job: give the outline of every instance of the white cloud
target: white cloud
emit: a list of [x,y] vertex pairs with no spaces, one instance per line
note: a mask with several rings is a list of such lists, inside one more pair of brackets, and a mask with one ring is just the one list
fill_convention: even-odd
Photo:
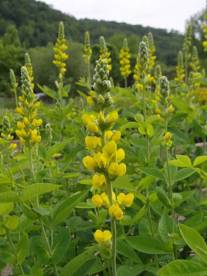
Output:
[[205,0],[70,0],[41,0],[66,13],[73,15],[78,18],[88,18],[110,20],[121,22],[125,22],[133,24],[143,24],[141,25],[184,31],[185,23],[190,17],[205,7]]

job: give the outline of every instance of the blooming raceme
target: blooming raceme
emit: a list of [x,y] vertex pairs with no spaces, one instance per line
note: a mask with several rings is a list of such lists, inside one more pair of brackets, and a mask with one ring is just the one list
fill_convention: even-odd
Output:
[[16,133],[19,138],[21,143],[26,144],[29,146],[35,144],[40,143],[41,139],[40,133],[39,132],[39,128],[42,124],[42,119],[38,118],[37,116],[37,112],[40,105],[39,101],[37,100],[35,95],[33,91],[33,86],[27,69],[25,66],[21,68],[21,88],[22,94],[19,98],[18,105],[16,109],[16,111],[19,115],[19,119],[17,122],[16,129]]
[[[114,127],[119,118],[118,111],[113,110],[106,112],[105,107],[109,106],[108,95],[111,85],[108,76],[108,69],[107,65],[103,59],[100,59],[97,63],[95,70],[93,88],[94,86],[94,101],[102,95],[102,102],[97,105],[93,112],[85,114],[82,117],[83,122],[88,133],[85,139],[85,144],[86,148],[90,153],[82,159],[84,167],[92,172],[92,184],[94,192],[91,200],[95,208],[106,208],[111,219],[120,220],[124,217],[124,209],[132,205],[134,197],[132,193],[126,194],[122,193],[117,196],[113,191],[110,182],[112,180],[119,176],[125,175],[126,171],[126,165],[124,162],[125,156],[125,152],[123,148],[117,147],[121,137],[121,133],[119,130],[115,130]],[[97,230],[94,235],[95,240],[99,243],[103,243],[111,239],[111,232],[104,230],[106,231]]]
[[130,53],[128,46],[127,39],[125,38],[123,42],[123,46],[120,51],[119,58],[120,56],[120,68],[121,76],[126,79],[130,74],[131,73],[130,56],[131,56]]
[[59,74],[59,80],[62,81],[64,77],[66,70],[66,65],[67,67],[66,61],[68,60],[69,56],[66,52],[68,48],[68,46],[67,42],[65,38],[64,30],[64,26],[63,22],[60,22],[59,27],[58,36],[57,40],[53,49],[54,51],[54,57],[53,64],[58,68]]
[[98,57],[102,60],[104,60],[107,65],[107,68],[109,72],[112,70],[112,66],[111,61],[112,63],[111,59],[111,55],[106,45],[106,44],[105,40],[103,36],[101,36],[100,39],[100,57]]

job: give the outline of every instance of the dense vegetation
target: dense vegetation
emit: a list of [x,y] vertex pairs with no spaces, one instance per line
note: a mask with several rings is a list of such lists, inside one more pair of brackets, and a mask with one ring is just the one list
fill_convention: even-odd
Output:
[[[151,32],[144,35],[140,40],[134,60],[129,41],[125,37],[116,56],[112,45],[107,43],[102,35],[97,45],[92,46],[89,31],[83,34],[84,44],[68,41],[62,21],[59,25],[58,35],[53,44],[31,48],[26,52],[19,38],[17,28],[11,24],[0,40],[1,82],[10,93],[13,107],[1,108],[0,127],[0,271],[2,275],[54,276],[126,276],[167,276],[206,276],[207,266],[207,214],[206,209],[207,149],[207,82],[205,64],[205,59],[200,60],[199,53],[207,55],[207,21],[202,16],[202,20],[195,19],[196,33],[201,36],[194,40],[195,30],[189,22],[181,46],[177,54],[177,61],[173,75],[168,78],[163,74],[156,52],[156,43]],[[41,91],[46,97],[46,101],[41,101],[37,96],[35,91]],[[16,77],[15,70],[20,72],[20,78]],[[6,81],[8,69],[10,82]]]

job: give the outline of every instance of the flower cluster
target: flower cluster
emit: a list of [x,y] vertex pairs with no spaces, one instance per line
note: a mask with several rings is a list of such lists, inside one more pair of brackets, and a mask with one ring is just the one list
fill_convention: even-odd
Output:
[[84,60],[86,64],[89,64],[91,59],[92,51],[90,43],[90,36],[89,32],[85,32],[84,42],[83,55]]
[[127,77],[131,74],[131,70],[130,57],[131,57],[130,52],[128,46],[127,39],[125,38],[123,42],[123,47],[121,48],[119,58],[120,56],[120,68],[121,76],[126,79],[127,79]]
[[104,60],[107,65],[107,68],[110,73],[112,69],[112,64],[111,55],[106,45],[106,44],[105,40],[103,36],[101,36],[100,39],[100,54],[99,58],[100,60]]
[[184,81],[185,77],[185,71],[183,57],[183,52],[181,51],[179,51],[177,60],[176,73],[176,77],[175,79],[178,84],[178,85],[182,85]]
[[54,51],[54,57],[53,64],[58,68],[59,74],[59,80],[62,81],[64,77],[66,70],[66,65],[67,67],[66,61],[68,60],[69,56],[66,52],[68,48],[68,44],[65,38],[64,30],[64,26],[63,22],[60,22],[59,27],[58,36],[57,40],[53,49]]
[[32,83],[27,69],[24,65],[21,69],[21,88],[22,94],[19,98],[18,107],[17,105],[16,111],[19,115],[19,119],[17,122],[17,128],[16,133],[20,140],[20,142],[29,146],[39,143],[41,141],[41,137],[39,133],[39,128],[42,124],[42,119],[37,118],[37,111],[40,105],[39,101],[37,101],[37,99],[33,91],[33,88]]
[[7,149],[12,152],[16,149],[17,145],[13,140],[14,140],[14,136],[12,135],[13,131],[13,127],[12,129],[9,118],[6,116],[4,116],[2,122],[2,124],[0,136],[0,141],[1,151],[4,151],[2,150]]
[[[118,112],[115,110],[108,112],[105,111],[104,104],[99,106],[98,111],[96,108],[96,112],[85,114],[82,117],[83,122],[88,133],[85,139],[85,145],[87,150],[90,151],[90,155],[85,156],[83,159],[83,163],[84,167],[92,172],[92,183],[94,194],[91,200],[94,205],[94,207],[99,208],[103,207],[107,209],[108,213],[112,220],[121,220],[124,215],[124,208],[132,206],[134,195],[131,193],[127,194],[121,193],[117,195],[114,193],[111,183],[116,177],[125,175],[126,171],[126,165],[123,161],[125,158],[125,152],[123,148],[119,148],[118,145],[121,137],[121,133],[119,130],[115,130],[114,127],[119,118]],[[108,70],[107,66],[101,58],[97,63],[95,71],[93,88],[94,87],[97,97],[102,96],[104,100],[105,94],[110,90],[110,82],[108,78]],[[106,240],[110,240],[111,234],[106,229],[103,233],[101,230],[97,230],[94,235],[95,239],[99,244]]]

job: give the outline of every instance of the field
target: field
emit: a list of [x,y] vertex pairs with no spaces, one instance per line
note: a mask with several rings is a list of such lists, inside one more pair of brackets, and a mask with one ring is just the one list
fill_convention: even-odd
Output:
[[[138,45],[136,65],[132,68],[130,48],[125,38],[119,54],[119,67],[117,72],[122,78],[121,84],[114,84],[110,74],[113,65],[111,53],[103,36],[100,37],[99,56],[95,64],[92,64],[92,49],[90,41],[90,34],[86,31],[82,57],[87,70],[72,90],[70,80],[66,78],[67,64],[71,58],[68,52],[70,44],[65,37],[64,24],[60,21],[58,35],[53,50],[53,65],[57,70],[55,88],[37,84],[30,55],[26,53],[19,80],[10,69],[10,87],[13,98],[1,103],[0,136],[0,270],[2,275],[50,276],[55,275],[68,276],[126,276],[148,275],[169,276],[207,276],[207,246],[206,242],[207,218],[207,146],[206,142],[207,130],[207,81],[197,48],[193,43],[191,24],[187,26],[182,48],[178,54],[176,76],[169,79],[164,76],[156,56],[156,49],[152,33],[146,34]],[[203,24],[204,41],[200,41],[199,47],[207,48],[207,25]],[[37,96],[34,91],[40,91],[44,98]]]

